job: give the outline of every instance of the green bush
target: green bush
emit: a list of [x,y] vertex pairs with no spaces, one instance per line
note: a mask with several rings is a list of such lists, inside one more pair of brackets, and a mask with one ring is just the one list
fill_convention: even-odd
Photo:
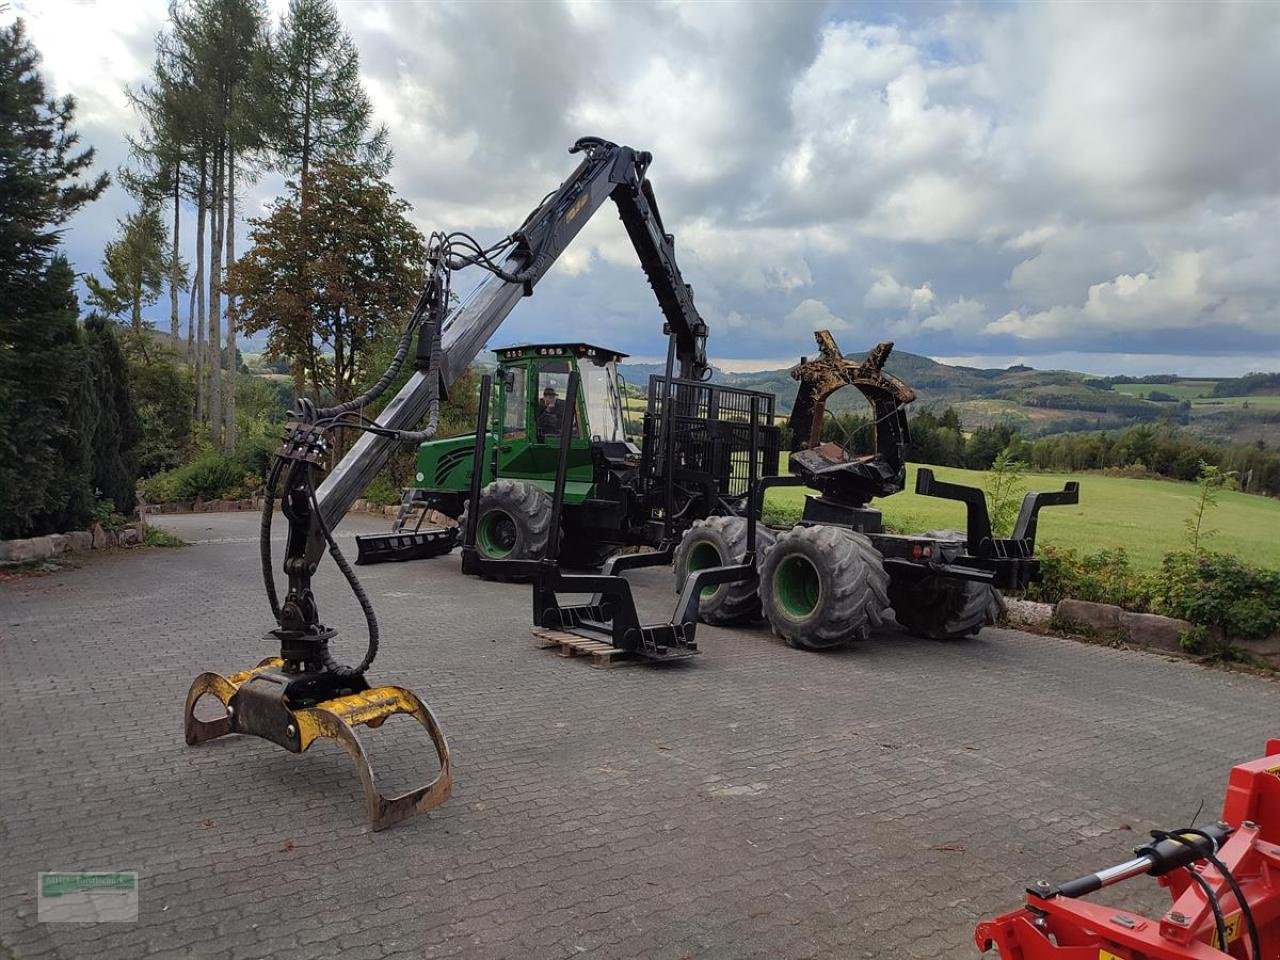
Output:
[[[1198,626],[1219,628],[1225,641],[1262,639],[1280,630],[1280,572],[1247,566],[1233,556],[1218,553],[1196,554],[1183,552],[1167,554],[1157,577],[1159,584],[1158,605],[1160,612],[1190,621]],[[1191,637],[1193,643],[1204,638]]]
[[158,474],[143,481],[139,487],[148,502],[159,503],[200,499],[244,499],[252,495],[262,484],[261,477],[249,470],[239,458],[209,452],[203,454],[192,462],[181,467]]
[[402,498],[402,490],[394,481],[386,469],[378,473],[366,489],[364,497],[369,503],[384,506],[400,504]]
[[1235,641],[1262,639],[1280,631],[1280,571],[1250,567],[1231,555],[1210,553],[1178,552],[1167,554],[1159,571],[1145,575],[1133,571],[1123,548],[1082,556],[1074,551],[1045,547],[1040,554],[1043,579],[1026,590],[1027,599],[1055,603],[1065,598],[1112,604],[1137,612],[1153,612],[1189,621],[1195,626],[1181,639],[1185,650],[1226,659],[1236,659]]
[[1041,563],[1042,580],[1031,585],[1026,592],[1027,599],[1054,604],[1066,598],[1117,605],[1140,612],[1151,610],[1151,598],[1154,587],[1149,578],[1133,570],[1126,552],[1122,547],[1082,556],[1075,550],[1044,546],[1039,552]]
[[179,537],[169,533],[154,525],[148,525],[143,536],[143,545],[167,548],[187,546],[187,542]]
[[262,476],[267,475],[274,460],[275,452],[280,448],[283,429],[278,427],[267,432],[238,436],[236,447],[235,460],[242,466],[242,472]]
[[194,386],[190,372],[165,359],[147,363],[139,359],[129,364],[130,388],[142,425],[142,435],[138,452],[140,475],[146,477],[181,465],[190,445],[192,433],[192,407],[194,400]]
[[128,519],[116,511],[114,503],[109,500],[98,500],[93,510],[93,519],[106,531],[119,531],[128,525]]

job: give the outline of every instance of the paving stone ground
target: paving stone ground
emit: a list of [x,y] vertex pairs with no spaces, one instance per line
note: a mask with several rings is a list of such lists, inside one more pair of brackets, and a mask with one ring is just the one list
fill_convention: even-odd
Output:
[[[962,958],[976,956],[970,938],[976,920],[1014,906],[1026,881],[1064,879],[1122,859],[1149,827],[1185,825],[1203,800],[1206,818],[1218,810],[1229,765],[1260,753],[1266,736],[1280,734],[1280,685],[1150,655],[995,629],[952,645],[913,639],[890,626],[848,651],[823,656],[788,649],[762,629],[701,631],[702,657],[680,668],[596,670],[532,646],[528,589],[463,579],[456,557],[360,569],[383,623],[384,644],[371,679],[410,687],[437,711],[455,753],[454,797],[435,812],[377,834],[368,831],[356,778],[343,751],[325,741],[298,757],[262,741],[228,738],[191,749],[182,742],[181,709],[189,682],[204,669],[231,673],[275,652],[260,639],[270,620],[258,577],[255,516],[230,514],[162,518],[193,546],[94,557],[81,568],[0,586],[0,957],[346,957]],[[141,875],[138,923],[40,925],[36,922],[36,871],[134,869]],[[385,787],[405,789],[429,775],[430,745],[411,721],[394,721],[364,737]],[[326,620],[343,629],[340,656],[353,663],[364,647],[360,613],[329,564],[318,582]],[[667,570],[635,573],[641,607],[656,620],[673,602]],[[342,534],[386,528],[384,522],[351,517]]]

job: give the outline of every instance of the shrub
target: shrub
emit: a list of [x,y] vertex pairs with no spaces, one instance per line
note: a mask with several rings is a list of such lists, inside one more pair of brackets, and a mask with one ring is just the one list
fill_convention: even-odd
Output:
[[113,501],[99,499],[95,505],[93,512],[93,520],[99,524],[105,531],[118,531],[124,528],[128,523],[128,519],[116,511]]
[[1040,551],[1042,580],[1031,585],[1025,595],[1030,599],[1053,604],[1067,598],[1118,605],[1140,612],[1149,611],[1154,587],[1148,578],[1133,570],[1126,552],[1122,547],[1082,556],[1074,550],[1045,546]]
[[139,460],[140,476],[146,477],[180,465],[191,442],[194,385],[190,373],[167,361],[147,362],[136,360],[129,364],[130,387],[142,425],[142,436],[139,446]]
[[1219,628],[1225,641],[1262,639],[1280,630],[1280,572],[1250,567],[1232,556],[1218,553],[1196,554],[1184,552],[1166,555],[1158,578],[1159,592],[1157,599],[1160,611],[1204,627]]
[[399,504],[402,498],[401,488],[396,484],[386,469],[378,473],[366,489],[364,497],[369,503],[384,506]]
[[148,502],[156,503],[202,499],[243,499],[252,495],[263,484],[260,476],[250,471],[238,457],[228,457],[208,451],[189,464],[154,476],[143,481],[139,487]]
[[168,548],[186,546],[188,542],[154,525],[148,525],[143,536],[143,545]]
[[1009,450],[1002,450],[995,457],[986,480],[986,495],[993,534],[998,537],[1010,537],[1020,508],[1025,487],[1023,477],[1026,465],[1010,455]]
[[1186,620],[1195,625],[1181,638],[1185,650],[1225,659],[1237,659],[1234,641],[1263,639],[1280,630],[1280,571],[1250,567],[1229,554],[1178,552],[1167,554],[1159,571],[1148,576],[1133,571],[1123,548],[1082,556],[1074,551],[1045,547],[1040,554],[1043,579],[1026,590],[1027,598],[1052,603],[1068,598],[1112,604],[1139,612],[1154,612]]

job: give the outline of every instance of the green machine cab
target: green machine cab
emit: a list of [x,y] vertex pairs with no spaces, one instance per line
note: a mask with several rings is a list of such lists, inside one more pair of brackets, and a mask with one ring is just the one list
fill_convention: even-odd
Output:
[[[637,507],[625,491],[641,466],[641,451],[626,435],[623,390],[617,364],[627,355],[592,343],[517,344],[496,350],[498,365],[486,449],[481,518],[477,534],[481,550],[495,558],[537,557],[545,547],[561,430],[572,429],[566,487],[562,557],[581,565],[595,565],[616,548],[636,537],[629,521]],[[438,552],[419,550],[424,510],[432,509],[455,519],[464,520],[471,480],[474,434],[424,442],[417,451],[416,488],[407,492],[391,536],[360,538],[362,563],[393,559],[413,559]],[[581,388],[573,416],[565,408],[568,380],[574,371],[580,374]]]
[[[580,504],[592,497],[595,484],[592,450],[604,444],[614,457],[632,452],[638,464],[639,450],[632,446],[628,451],[617,363],[627,355],[586,343],[509,346],[496,351],[499,363],[489,441],[494,445],[483,484],[502,478],[523,480],[551,493],[562,426],[568,420],[564,406],[569,375],[576,370],[581,376],[582,389],[573,421],[566,503]],[[424,442],[418,449],[416,482],[441,512],[458,517],[470,482],[473,435]]]

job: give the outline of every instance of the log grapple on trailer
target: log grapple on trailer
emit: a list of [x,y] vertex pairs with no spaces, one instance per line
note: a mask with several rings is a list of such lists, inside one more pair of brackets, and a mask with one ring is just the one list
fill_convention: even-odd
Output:
[[[1061,491],[1027,493],[1010,537],[999,537],[993,531],[983,490],[938,480],[930,468],[918,469],[916,493],[965,503],[967,529],[906,535],[888,533],[871,500],[900,492],[907,482],[906,453],[910,438],[905,408],[915,399],[914,390],[883,370],[894,345],[881,342],[861,360],[846,359],[829,331],[816,331],[819,356],[801,361],[790,374],[800,384],[791,416],[792,443],[788,477],[770,480],[768,486],[799,486],[809,489],[800,521],[788,530],[767,532],[762,539],[756,606],[704,604],[703,619],[722,624],[764,615],[778,636],[801,649],[827,649],[864,637],[893,610],[899,623],[914,633],[939,640],[967,637],[996,620],[1004,607],[999,591],[1022,588],[1039,576],[1039,563],[1034,554],[1039,512],[1043,507],[1078,503],[1078,484],[1069,481]],[[860,390],[872,408],[873,445],[869,451],[855,453],[838,443],[821,440],[826,402],[834,392],[848,385]],[[717,539],[704,521],[690,529],[677,553],[676,576],[678,587],[693,567],[686,559],[716,548]]]
[[[996,947],[1002,960],[1275,960],[1280,957],[1280,739],[1271,739],[1264,756],[1231,769],[1220,821],[1198,828],[1152,832],[1152,841],[1137,848],[1129,861],[1056,885],[1043,880],[1028,887],[1023,907],[979,924],[974,935],[977,946],[983,953]],[[1173,903],[1158,919],[1080,899],[1098,890],[1143,875],[1152,876],[1169,891]]]

